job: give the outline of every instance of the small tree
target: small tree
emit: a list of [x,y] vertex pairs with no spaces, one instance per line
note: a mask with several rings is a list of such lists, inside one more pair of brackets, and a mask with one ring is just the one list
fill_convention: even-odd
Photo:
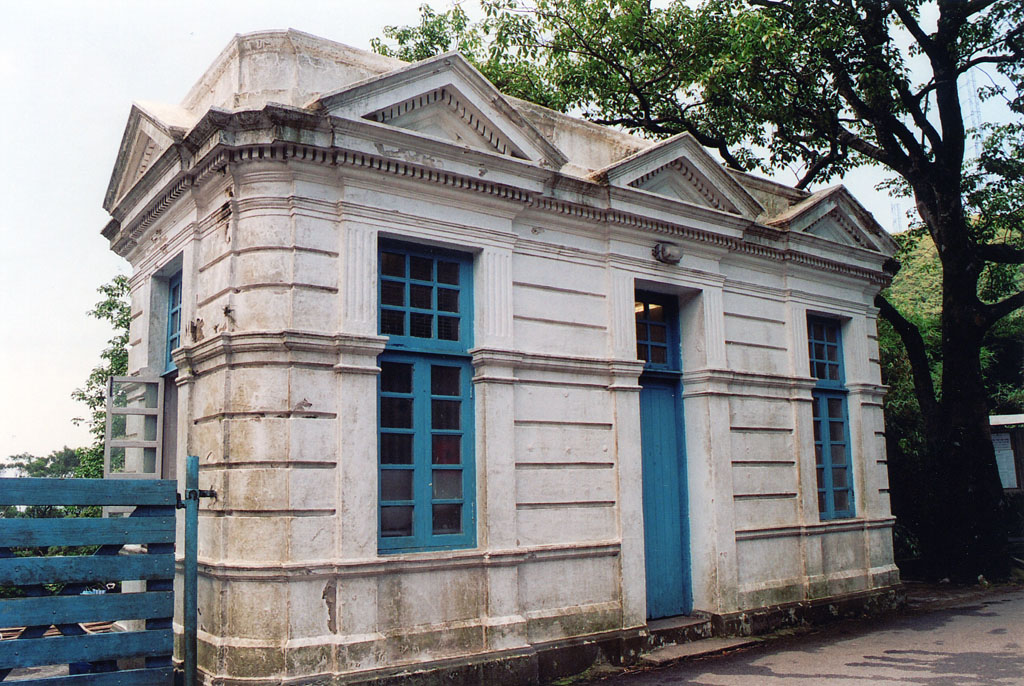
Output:
[[113,329],[113,334],[101,355],[100,363],[92,369],[83,388],[77,389],[71,394],[73,398],[84,403],[89,410],[89,417],[75,419],[76,423],[86,422],[94,441],[88,448],[79,449],[80,464],[75,476],[100,479],[103,475],[103,458],[106,414],[105,407],[105,396],[108,377],[127,375],[129,329],[131,318],[128,278],[123,275],[117,275],[109,282],[99,287],[97,291],[104,296],[88,314],[100,320],[109,322]]

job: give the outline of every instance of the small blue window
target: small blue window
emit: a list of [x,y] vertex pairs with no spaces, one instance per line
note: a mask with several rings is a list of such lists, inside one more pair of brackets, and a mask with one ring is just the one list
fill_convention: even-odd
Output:
[[180,346],[181,326],[182,280],[182,275],[180,270],[168,279],[167,300],[167,331],[165,355],[165,373],[176,371],[176,366],[171,356],[172,351]]
[[471,342],[471,258],[467,255],[382,240],[379,251],[379,332],[389,337],[384,353],[378,358],[381,371],[378,383],[379,545],[380,552],[424,551],[475,546],[475,482],[472,380],[473,370],[468,352]]
[[637,291],[635,295],[635,319],[637,346],[637,359],[644,361],[646,371],[677,371],[681,369],[678,338],[678,322],[677,303],[675,297],[656,293]]
[[812,393],[812,410],[819,512],[822,520],[855,516],[851,463],[849,424],[841,339],[841,326],[839,320],[808,316],[808,330],[810,374],[818,381]]

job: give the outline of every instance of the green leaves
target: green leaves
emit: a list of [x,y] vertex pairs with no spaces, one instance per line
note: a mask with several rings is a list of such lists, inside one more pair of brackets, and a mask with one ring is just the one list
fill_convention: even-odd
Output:
[[100,356],[100,363],[92,369],[83,387],[73,391],[72,398],[84,403],[90,411],[88,419],[75,419],[76,423],[86,421],[95,442],[92,447],[78,450],[80,464],[74,476],[93,478],[101,478],[103,473],[103,445],[105,426],[105,391],[108,377],[127,375],[129,331],[131,316],[128,277],[119,275],[97,289],[103,297],[88,314],[97,319],[108,322],[113,330],[113,334]]

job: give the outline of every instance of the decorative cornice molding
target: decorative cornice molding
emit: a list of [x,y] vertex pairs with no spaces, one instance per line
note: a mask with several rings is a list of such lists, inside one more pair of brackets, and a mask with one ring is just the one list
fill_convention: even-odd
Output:
[[[364,169],[487,195],[534,209],[558,214],[591,223],[605,223],[673,236],[725,248],[732,252],[780,262],[789,262],[812,269],[847,275],[882,286],[890,280],[880,267],[876,270],[805,253],[789,247],[776,247],[734,236],[730,236],[608,207],[599,207],[551,197],[505,184],[363,152],[287,142],[274,142],[231,146],[225,144],[214,147],[193,169],[179,173],[164,192],[150,203],[147,208],[128,224],[119,227],[112,239],[112,249],[124,256],[135,246],[146,229],[189,188],[203,183],[211,174],[222,172],[227,166],[253,162],[282,162],[293,161]],[[788,234],[768,231],[758,224],[745,220],[748,228],[767,240],[785,240]],[[274,113],[246,113],[267,117]],[[113,234],[115,226],[104,229]],[[299,113],[286,112],[291,116]]]

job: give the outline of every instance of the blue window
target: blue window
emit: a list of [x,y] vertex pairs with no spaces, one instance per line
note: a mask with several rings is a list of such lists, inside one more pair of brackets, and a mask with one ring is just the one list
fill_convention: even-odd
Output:
[[176,366],[171,357],[172,350],[180,346],[181,324],[182,284],[182,275],[180,270],[168,279],[167,302],[167,331],[165,357],[165,374],[176,370]]
[[808,335],[810,374],[818,381],[812,393],[812,409],[819,513],[822,519],[851,517],[855,515],[851,463],[849,425],[841,340],[840,322],[833,319],[808,316]]
[[468,353],[471,343],[471,258],[466,255],[382,240],[379,249],[379,332],[390,337],[379,360],[381,371],[378,384],[379,548],[382,552],[416,551],[475,546],[475,477],[473,443],[472,367]]
[[637,291],[635,297],[635,316],[637,347],[637,359],[645,362],[645,371],[677,371],[681,369],[679,355],[677,306],[675,297],[649,292]]

